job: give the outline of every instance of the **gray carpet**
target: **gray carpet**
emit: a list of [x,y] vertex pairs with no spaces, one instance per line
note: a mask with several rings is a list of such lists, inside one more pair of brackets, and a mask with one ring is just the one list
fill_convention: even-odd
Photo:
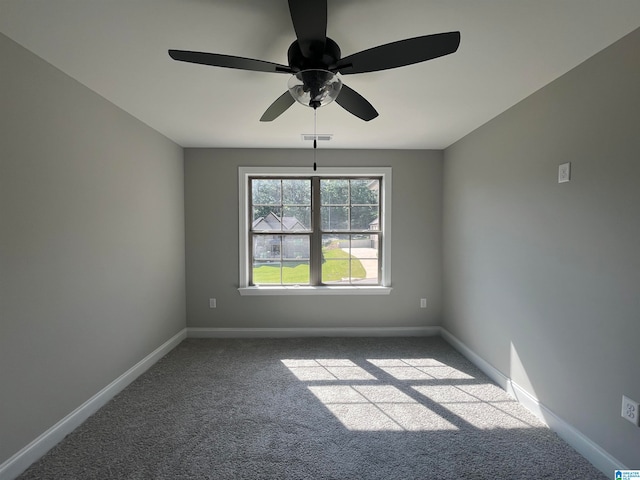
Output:
[[227,340],[187,339],[27,470],[19,479],[450,479],[603,479],[607,478],[441,339],[435,338],[344,338]]

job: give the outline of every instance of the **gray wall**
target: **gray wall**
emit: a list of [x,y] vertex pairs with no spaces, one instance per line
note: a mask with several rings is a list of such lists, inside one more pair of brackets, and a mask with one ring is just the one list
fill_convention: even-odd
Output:
[[[639,468],[640,430],[620,417],[622,393],[640,401],[640,252],[640,61],[640,30],[636,31],[445,150],[443,195],[444,211],[444,326],[488,362],[535,395],[547,407],[628,466]],[[558,164],[572,162],[572,182],[557,184]]]
[[[442,152],[428,151],[387,151],[317,150],[318,164],[322,166],[391,166],[393,170],[391,271],[393,292],[388,296],[311,297],[307,296],[241,297],[238,292],[238,166],[308,166],[312,173],[313,150],[253,150],[187,149],[185,153],[185,200],[187,256],[187,322],[189,327],[277,328],[316,327],[408,327],[438,325],[441,319],[441,196]],[[209,297],[217,298],[217,309],[208,309]],[[419,298],[428,298],[428,309],[420,309]]]
[[184,218],[183,149],[0,34],[0,57],[3,64],[0,83],[0,464],[178,332],[185,327]]

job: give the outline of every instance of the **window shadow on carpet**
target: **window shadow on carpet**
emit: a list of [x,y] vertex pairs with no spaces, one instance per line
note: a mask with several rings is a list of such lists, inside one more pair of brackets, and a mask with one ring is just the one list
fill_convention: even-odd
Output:
[[463,428],[493,429],[541,427],[540,423],[524,412],[515,400],[505,397],[505,392],[483,378],[478,379],[437,359],[427,358],[380,358],[361,360],[354,360],[347,358],[315,359],[285,359],[281,361],[349,431],[423,431],[456,430]]

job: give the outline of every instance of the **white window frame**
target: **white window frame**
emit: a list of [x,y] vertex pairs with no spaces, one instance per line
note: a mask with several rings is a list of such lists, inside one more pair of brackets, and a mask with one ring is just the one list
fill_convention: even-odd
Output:
[[[239,194],[239,286],[238,291],[242,296],[261,295],[387,295],[392,291],[391,282],[391,203],[392,171],[391,167],[318,167],[316,171],[312,171],[307,167],[282,167],[240,166],[238,170]],[[381,256],[381,284],[373,286],[332,286],[328,285],[318,286],[283,286],[279,285],[271,286],[249,286],[249,272],[251,261],[249,253],[248,234],[249,230],[248,193],[249,178],[255,176],[281,178],[307,176],[340,177],[382,177],[380,186],[382,202],[380,206],[382,223],[381,227],[383,238]]]

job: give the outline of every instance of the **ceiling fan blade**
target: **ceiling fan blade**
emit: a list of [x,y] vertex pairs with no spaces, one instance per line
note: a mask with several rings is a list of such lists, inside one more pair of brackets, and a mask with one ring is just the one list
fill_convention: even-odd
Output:
[[372,105],[363,97],[354,90],[343,83],[342,87],[335,101],[337,103],[346,110],[365,121],[369,121],[377,117],[378,113]]
[[290,67],[266,61],[227,55],[211,53],[176,50],[168,50],[169,54],[174,60],[205,65],[239,69],[244,70],[277,73],[293,73]]
[[264,113],[260,119],[261,122],[269,122],[274,120],[287,110],[295,101],[293,97],[288,90],[275,100],[268,108]]
[[326,39],[327,15],[327,0],[289,0],[289,8],[293,24],[301,51],[305,58],[312,58],[321,59],[325,49]]
[[377,71],[395,68],[422,62],[453,53],[457,50],[460,43],[460,32],[449,32],[412,38],[398,41],[368,49],[343,58],[338,61],[332,71],[337,71],[344,75]]

